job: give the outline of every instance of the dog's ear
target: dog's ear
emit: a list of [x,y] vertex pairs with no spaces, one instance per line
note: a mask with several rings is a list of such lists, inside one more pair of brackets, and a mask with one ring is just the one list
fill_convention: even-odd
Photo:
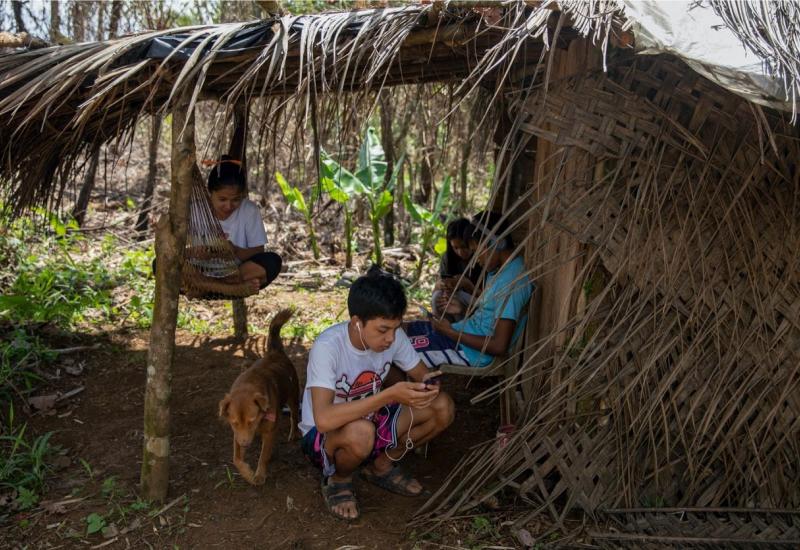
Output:
[[256,393],[254,396],[254,400],[256,404],[260,410],[266,412],[269,404],[267,397],[260,393]]
[[226,394],[224,398],[219,402],[219,418],[223,418],[227,417],[228,412],[228,408],[230,404],[231,400],[230,394]]

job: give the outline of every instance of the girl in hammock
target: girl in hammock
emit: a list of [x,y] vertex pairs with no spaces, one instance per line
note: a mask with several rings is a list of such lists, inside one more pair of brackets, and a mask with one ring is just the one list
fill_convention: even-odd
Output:
[[207,272],[200,282],[194,279],[193,283],[184,286],[197,288],[198,294],[204,294],[209,291],[224,295],[229,294],[222,285],[230,284],[231,295],[240,293],[243,282],[248,293],[256,293],[274,280],[280,272],[283,260],[277,253],[264,251],[267,240],[266,234],[258,205],[246,198],[246,183],[245,174],[240,162],[225,154],[208,175],[208,188],[213,215],[218,220],[234,254],[238,262],[239,277],[220,279],[212,282],[209,278],[215,276],[202,268],[208,260],[191,253],[187,263]]

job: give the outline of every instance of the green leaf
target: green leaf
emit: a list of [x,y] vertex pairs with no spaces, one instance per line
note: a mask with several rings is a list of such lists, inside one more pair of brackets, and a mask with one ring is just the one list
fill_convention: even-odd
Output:
[[405,153],[403,153],[399,159],[394,163],[392,174],[390,178],[389,182],[387,182],[386,189],[393,192],[395,187],[398,176],[402,168],[405,157]]
[[284,177],[280,172],[276,172],[275,177],[284,196],[290,206],[296,209],[305,215],[309,212],[303,196],[299,189],[293,186],[290,186]]
[[392,207],[393,201],[393,197],[390,192],[385,190],[381,194],[376,202],[373,215],[378,219],[381,219],[386,216]]
[[450,193],[451,177],[447,176],[444,181],[441,188],[437,194],[434,204],[433,212],[435,216],[437,216],[442,213],[444,207],[448,202],[450,197]]
[[288,200],[289,195],[291,194],[290,187],[288,183],[284,177],[280,172],[276,172],[275,175],[276,180],[284,196]]
[[421,214],[418,210],[419,206],[412,202],[408,194],[403,192],[403,200],[406,211],[408,212],[414,222],[422,223],[423,219]]
[[31,508],[35,505],[38,500],[36,493],[27,488],[23,486],[19,486],[17,489],[17,496],[15,500],[15,504],[17,505],[20,510],[26,510]]
[[365,133],[363,141],[359,151],[358,167],[356,175],[362,184],[369,189],[375,192],[382,187],[387,167],[384,151],[374,128],[368,127]]
[[323,178],[321,181],[323,189],[333,200],[339,203],[345,204],[351,199],[346,192],[336,186],[334,180],[327,178]]
[[441,257],[446,251],[447,247],[447,240],[443,237],[439,237],[434,247],[435,252]]
[[100,531],[106,526],[106,522],[104,518],[100,515],[96,513],[91,513],[86,517],[87,527],[87,536]]
[[343,191],[351,198],[365,193],[366,189],[357,177],[338,163],[325,152],[321,152],[321,171],[322,177],[330,179],[334,182],[335,186]]

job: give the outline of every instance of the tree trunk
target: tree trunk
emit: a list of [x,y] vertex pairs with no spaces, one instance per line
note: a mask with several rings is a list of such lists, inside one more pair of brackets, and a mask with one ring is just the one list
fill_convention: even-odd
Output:
[[420,185],[418,191],[418,203],[430,208],[430,202],[432,198],[433,174],[429,153],[427,151],[427,146],[424,149],[419,172],[419,181]]
[[24,21],[22,16],[22,12],[23,2],[19,0],[12,0],[11,4],[17,30],[17,33],[26,33],[28,32],[25,26]]
[[157,174],[157,157],[162,121],[161,115],[153,115],[151,119],[151,134],[148,149],[148,168],[146,184],[144,196],[135,228],[139,235],[140,240],[144,238],[144,234],[148,228],[148,223]]
[[84,181],[75,204],[72,211],[72,216],[76,221],[79,226],[83,226],[88,207],[95,183],[97,170],[99,163],[100,149],[97,145],[92,152],[88,167],[87,167]]
[[144,440],[141,476],[141,487],[142,497],[147,500],[163,500],[167,494],[169,478],[170,433],[170,415],[169,402],[171,391],[171,371],[174,355],[179,292],[181,279],[181,259],[186,243],[191,190],[194,180],[201,178],[196,162],[194,113],[186,113],[188,101],[181,101],[174,110],[172,123],[171,180],[169,211],[157,224],[156,237],[157,264],[154,312],[149,344],[144,411]]
[[[473,134],[476,128],[477,121],[481,114],[476,112],[474,106],[470,111],[467,133],[463,144],[460,168],[460,210],[462,215],[466,215],[468,206],[467,199],[467,193],[468,189],[467,180],[469,162],[472,150]],[[479,104],[475,101],[475,105]]]
[[121,18],[122,6],[122,0],[112,0],[111,12],[109,22],[109,29],[108,38],[115,38],[118,36],[119,28],[119,23]]
[[[392,126],[393,114],[391,106],[391,99],[389,90],[382,90],[380,100],[380,109],[381,139],[387,166],[384,181],[384,188],[386,188],[391,180],[395,167],[395,159],[394,140]],[[384,244],[391,247],[394,243],[394,231],[395,227],[394,202],[398,201],[393,201],[392,205],[384,218]],[[393,191],[393,197],[397,198]]]
[[247,139],[249,111],[247,103],[242,102],[238,102],[234,108],[234,112],[233,131],[229,148],[229,155],[234,158],[241,161],[242,170],[246,173],[247,163]]
[[105,3],[100,1],[97,5],[97,17],[96,40],[99,41],[103,41],[105,36],[104,28],[105,24]]
[[55,44],[59,42],[61,38],[60,27],[60,2],[57,0],[51,0],[50,5],[50,27],[49,31],[50,37],[50,41]]
[[396,227],[399,238],[405,245],[404,234],[407,225],[405,207],[403,199],[403,195],[405,191],[405,165],[407,164],[407,160],[403,158],[403,161],[394,168],[397,172],[395,191],[395,196],[397,208]]
[[71,14],[72,18],[73,38],[75,42],[81,42],[85,41],[85,34],[84,7],[81,2],[74,2],[72,6],[72,10]]

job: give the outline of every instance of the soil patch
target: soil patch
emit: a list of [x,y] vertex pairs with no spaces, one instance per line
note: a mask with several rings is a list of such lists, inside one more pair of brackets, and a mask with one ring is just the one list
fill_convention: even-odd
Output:
[[[356,484],[362,511],[362,519],[349,525],[328,515],[319,492],[319,472],[304,459],[297,441],[287,443],[288,415],[284,417],[265,485],[254,488],[241,480],[231,462],[231,431],[217,419],[218,403],[236,376],[255,359],[265,343],[261,333],[238,345],[224,334],[215,338],[179,330],[172,386],[171,486],[167,503],[173,506],[159,514],[161,504],[137,513],[129,508],[138,486],[141,457],[143,396],[149,332],[120,330],[101,334],[83,344],[101,343],[100,347],[79,358],[83,367],[81,376],[64,376],[39,394],[84,385],[84,391],[56,408],[50,415],[36,414],[28,421],[34,433],[55,432],[52,441],[66,450],[62,469],[52,476],[45,504],[32,513],[18,514],[1,539],[11,545],[85,547],[108,543],[107,548],[171,547],[276,548],[413,547],[414,540],[405,525],[426,499],[395,496],[360,481]],[[469,398],[480,390],[473,384],[469,388],[463,379],[445,378],[444,387],[457,400],[456,423],[427,449],[427,457],[415,453],[404,461],[426,487],[434,492],[470,446],[493,436],[497,421],[496,403],[469,405]],[[327,315],[334,318],[343,314],[343,290],[300,294],[277,286],[254,300],[250,307],[251,323],[266,327],[269,313],[292,304],[298,308],[297,326],[305,326]],[[304,382],[310,336],[301,334],[292,340],[285,339],[287,350]],[[115,523],[105,540],[100,533],[86,536],[87,518],[93,512]],[[230,315],[224,302],[211,308],[212,317]],[[252,449],[250,459],[253,464],[257,448]],[[69,502],[60,507],[47,504]]]

